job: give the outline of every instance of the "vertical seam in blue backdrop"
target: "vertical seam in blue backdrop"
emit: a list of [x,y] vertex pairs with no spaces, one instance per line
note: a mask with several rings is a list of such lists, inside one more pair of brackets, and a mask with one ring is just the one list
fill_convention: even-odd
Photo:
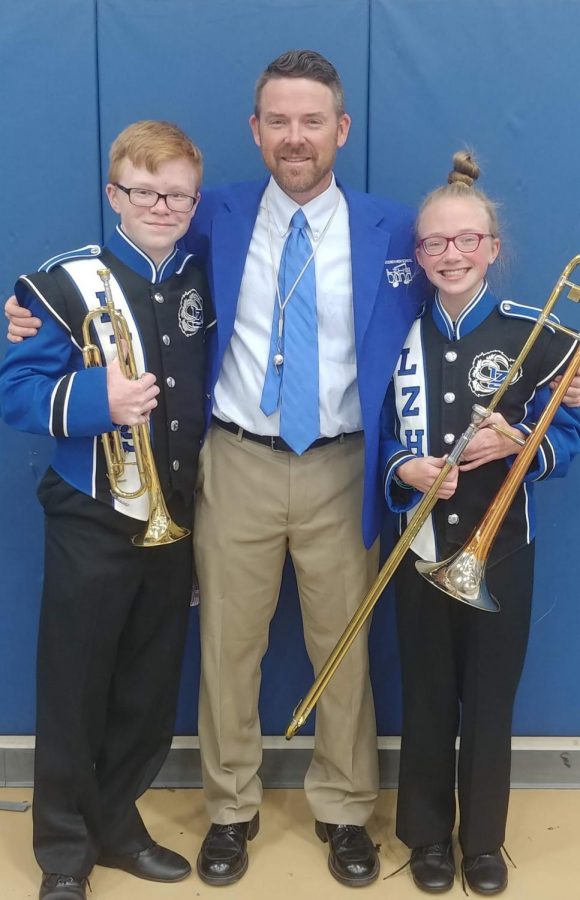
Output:
[[102,152],[103,148],[102,135],[102,122],[100,96],[100,84],[99,31],[98,0],[93,0],[94,4],[94,29],[95,51],[95,71],[97,120],[98,125],[97,132],[98,156],[98,170],[97,174],[100,196],[100,244],[103,245],[105,241],[104,230],[104,197],[103,170],[102,163],[103,157]]

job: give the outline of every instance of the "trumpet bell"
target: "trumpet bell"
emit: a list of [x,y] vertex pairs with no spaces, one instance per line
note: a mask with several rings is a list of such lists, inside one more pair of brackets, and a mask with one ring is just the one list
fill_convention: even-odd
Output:
[[190,530],[179,525],[172,520],[167,509],[164,498],[160,490],[151,492],[150,503],[150,513],[146,528],[144,532],[133,537],[132,542],[136,547],[155,547],[176,542],[191,534]]
[[192,533],[189,530],[178,525],[169,518],[165,519],[163,517],[154,520],[150,520],[144,533],[136,535],[132,538],[132,542],[135,546],[142,547],[155,547],[176,542],[186,537]]
[[461,549],[457,554],[443,561],[433,563],[422,560],[416,561],[415,565],[418,572],[430,583],[453,598],[470,606],[488,612],[499,612],[500,608],[498,603],[488,590],[484,579],[485,563],[481,561],[472,553]]

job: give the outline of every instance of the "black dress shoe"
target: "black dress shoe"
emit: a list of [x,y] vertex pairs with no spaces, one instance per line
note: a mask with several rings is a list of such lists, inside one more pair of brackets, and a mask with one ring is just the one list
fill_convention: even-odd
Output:
[[377,880],[380,868],[377,849],[363,826],[329,824],[315,820],[315,831],[320,840],[329,843],[329,851],[328,864],[330,872],[341,884],[352,887],[365,886]]
[[245,873],[248,867],[247,841],[254,839],[259,829],[259,812],[249,821],[226,825],[212,824],[202,844],[197,860],[197,872],[202,881],[208,884],[216,886],[227,885],[237,882]]
[[431,893],[442,893],[451,889],[455,878],[455,864],[452,849],[451,840],[423,847],[415,848],[411,851],[410,867],[415,885],[424,891]]
[[44,874],[42,880],[39,895],[39,900],[86,900],[86,893],[87,879],[60,874]]
[[464,856],[462,865],[465,878],[470,889],[476,893],[484,895],[491,895],[501,893],[507,886],[508,878],[507,867],[500,850],[494,852],[481,854],[474,856]]
[[97,861],[98,865],[123,870],[137,877],[150,881],[171,883],[183,880],[191,873],[191,866],[185,858],[171,850],[155,844],[151,847],[129,854],[117,854],[105,853],[101,855]]

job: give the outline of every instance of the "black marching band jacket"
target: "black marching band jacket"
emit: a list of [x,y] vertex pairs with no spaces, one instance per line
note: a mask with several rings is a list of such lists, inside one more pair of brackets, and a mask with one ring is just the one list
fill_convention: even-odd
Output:
[[[404,529],[423,494],[395,478],[396,468],[415,455],[441,457],[448,453],[470,422],[473,404],[487,406],[523,346],[540,311],[531,307],[495,299],[485,283],[454,323],[436,295],[415,322],[407,336],[383,410],[382,427],[385,496],[390,509],[400,514],[400,530]],[[420,557],[431,560],[445,559],[463,545],[480,521],[504,479],[513,458],[494,460],[472,471],[460,473],[456,492],[450,500],[439,500],[410,548]],[[533,481],[564,475],[573,456],[580,451],[580,416],[577,410],[561,406],[549,427],[491,551],[490,563],[505,557],[533,539],[535,531]],[[550,396],[549,382],[564,368],[576,345],[572,339],[546,326],[497,408],[509,424],[528,435]]]
[[[101,435],[118,427],[110,420],[105,367],[84,368],[82,325],[88,311],[104,303],[104,286],[96,271],[105,267],[111,270],[111,289],[115,306],[123,312],[129,327],[138,373],[155,373],[160,390],[157,407],[150,415],[150,435],[161,486],[170,510],[172,497],[179,500],[179,507],[191,508],[199,450],[204,431],[204,389],[207,329],[215,323],[205,276],[193,265],[193,256],[176,248],[158,267],[117,227],[105,249],[92,245],[52,258],[36,274],[20,277],[15,288],[18,300],[44,321],[37,337],[11,346],[0,370],[0,410],[6,422],[19,430],[56,437],[56,451],[51,467],[68,483],[85,494],[110,505],[123,514],[146,520],[149,506],[146,496],[131,500],[115,499],[110,492]],[[98,346],[105,366],[117,355],[108,315],[94,318],[90,336]],[[129,428],[119,427],[126,463],[135,462]],[[131,490],[136,483],[135,467],[130,465],[122,489]]]

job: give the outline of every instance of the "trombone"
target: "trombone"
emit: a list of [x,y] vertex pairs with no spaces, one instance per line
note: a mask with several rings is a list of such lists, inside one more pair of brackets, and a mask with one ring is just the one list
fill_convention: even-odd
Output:
[[[393,549],[305,697],[297,706],[285,733],[287,741],[303,726],[329,682],[367,620],[385,588],[437,502],[437,493],[450,469],[459,464],[462,455],[481,424],[497,407],[545,325],[580,340],[580,334],[548,318],[563,290],[568,289],[568,299],[580,303],[580,285],[570,280],[570,276],[580,263],[580,253],[566,265],[520,352],[487,408],[474,404],[470,424],[455,444],[436,480],[417,506],[415,514]],[[580,365],[580,345],[575,351],[559,384],[542,414],[533,432],[525,439],[524,444],[486,515],[464,548],[447,560],[436,563],[417,561],[417,568],[430,582],[459,600],[484,611],[496,612],[500,607],[486,588],[483,578],[487,556],[509,508],[545,433]]]
[[[145,531],[132,537],[132,544],[142,547],[150,547],[173,543],[190,534],[189,530],[178,525],[171,519],[164,499],[152,450],[148,424],[142,424],[131,427],[131,434],[139,480],[138,487],[133,491],[125,491],[121,486],[126,464],[119,430],[101,435],[111,492],[115,497],[125,500],[133,499],[148,493],[149,513]],[[110,269],[104,268],[96,271],[104,285],[105,304],[89,312],[83,320],[82,331],[84,345],[82,351],[85,368],[103,365],[101,352],[90,336],[90,326],[93,319],[105,315],[109,316],[118,353],[119,365],[124,376],[129,379],[139,379],[133,345],[127,322],[122,312],[115,307],[110,285]]]
[[[561,380],[539,418],[535,428],[528,437],[483,518],[470,537],[464,547],[444,561],[433,563],[419,559],[415,564],[417,571],[432,584],[455,599],[481,609],[499,609],[497,602],[490,593],[485,582],[485,569],[490,551],[523,479],[560,404],[580,365],[580,344],[575,351]],[[580,340],[580,333],[575,337]]]

